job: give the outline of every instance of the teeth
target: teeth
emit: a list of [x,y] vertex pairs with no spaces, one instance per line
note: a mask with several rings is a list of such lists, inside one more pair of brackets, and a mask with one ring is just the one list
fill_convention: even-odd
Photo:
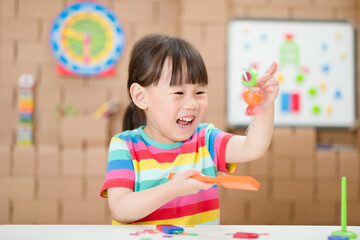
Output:
[[193,120],[193,118],[191,117],[187,117],[185,118],[180,118],[180,120],[184,121],[188,121],[189,122]]

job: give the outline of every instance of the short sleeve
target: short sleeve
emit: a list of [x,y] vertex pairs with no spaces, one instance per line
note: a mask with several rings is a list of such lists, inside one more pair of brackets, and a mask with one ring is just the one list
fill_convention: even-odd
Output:
[[236,163],[227,164],[225,160],[225,153],[227,144],[230,139],[230,138],[235,135],[228,133],[224,132],[214,127],[214,125],[210,124],[209,124],[206,129],[205,136],[205,141],[208,149],[218,171],[229,173],[234,173],[236,169],[238,164]]
[[132,160],[132,156],[126,143],[126,142],[118,137],[113,137],[110,143],[108,157],[107,169],[104,183],[101,190],[100,195],[105,198],[107,197],[107,189],[114,187],[123,187],[128,188],[134,190],[135,176],[134,168]]

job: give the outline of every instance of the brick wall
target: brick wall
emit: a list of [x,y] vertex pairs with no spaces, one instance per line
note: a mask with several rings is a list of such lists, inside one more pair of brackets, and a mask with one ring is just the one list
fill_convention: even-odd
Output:
[[[127,66],[131,47],[137,39],[148,33],[156,32],[180,36],[192,42],[200,51],[207,66],[210,80],[209,91],[209,109],[205,120],[222,129],[226,129],[225,113],[226,39],[226,23],[232,17],[299,19],[348,19],[360,24],[360,3],[356,0],[163,0],[103,0],[99,1],[113,10],[122,22],[126,36],[126,47],[123,55],[116,67],[116,77],[96,78],[63,77],[56,74],[56,64],[48,45],[48,33],[53,19],[63,8],[74,1],[66,0],[0,0],[0,224],[48,223],[53,224],[110,224],[110,217],[106,201],[98,196],[105,172],[108,142],[111,136],[121,130],[123,112],[128,103],[126,88]],[[358,131],[276,128],[271,147],[264,157],[254,162],[241,164],[238,169],[238,174],[255,176],[261,183],[261,190],[257,192],[234,191],[221,188],[221,214],[223,224],[339,224],[340,214],[340,176],[348,176],[348,225],[360,225],[360,203],[359,150],[337,151],[320,151],[315,148],[317,142],[353,144],[360,147]],[[17,114],[17,82],[22,73],[33,74],[36,80],[35,95],[36,99],[35,130],[35,143],[33,147],[23,148],[16,146]],[[98,120],[92,119],[92,113],[104,102],[116,96],[121,102],[119,111],[106,119]],[[79,112],[76,117],[55,117],[54,110],[58,104],[78,106]],[[239,134],[245,129],[238,129]],[[295,140],[290,143],[289,138]]]

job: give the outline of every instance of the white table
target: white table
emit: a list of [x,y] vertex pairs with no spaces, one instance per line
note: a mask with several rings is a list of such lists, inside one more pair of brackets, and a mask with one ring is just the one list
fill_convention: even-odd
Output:
[[[259,239],[266,240],[327,240],[327,237],[334,231],[340,230],[341,226],[282,226],[268,225],[264,226],[246,225],[226,225],[204,226],[184,227],[185,233],[195,233],[199,236],[177,235],[171,235],[172,238],[163,237],[167,234],[160,232],[158,234],[142,233],[138,235],[130,235],[139,232],[146,230],[150,230],[157,231],[155,225],[119,225],[115,226],[109,225],[0,225],[0,240],[78,240],[82,239],[89,240],[97,240],[108,239],[113,240],[134,239],[149,239],[153,240],[160,239],[172,239],[201,240],[219,240],[234,239],[232,234],[238,232],[266,233],[270,235],[260,235]],[[348,226],[346,230],[354,232],[358,235],[358,239],[360,240],[360,226]]]

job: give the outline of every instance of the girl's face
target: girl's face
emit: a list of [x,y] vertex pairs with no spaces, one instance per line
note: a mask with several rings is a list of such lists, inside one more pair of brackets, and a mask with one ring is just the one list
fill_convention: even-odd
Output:
[[157,85],[152,85],[145,88],[146,92],[146,98],[147,108],[145,111],[147,124],[144,130],[149,137],[155,141],[168,144],[186,140],[190,138],[203,118],[207,109],[207,86],[199,84],[184,84],[176,86],[170,86],[171,74],[171,63],[166,59],[162,73]]

